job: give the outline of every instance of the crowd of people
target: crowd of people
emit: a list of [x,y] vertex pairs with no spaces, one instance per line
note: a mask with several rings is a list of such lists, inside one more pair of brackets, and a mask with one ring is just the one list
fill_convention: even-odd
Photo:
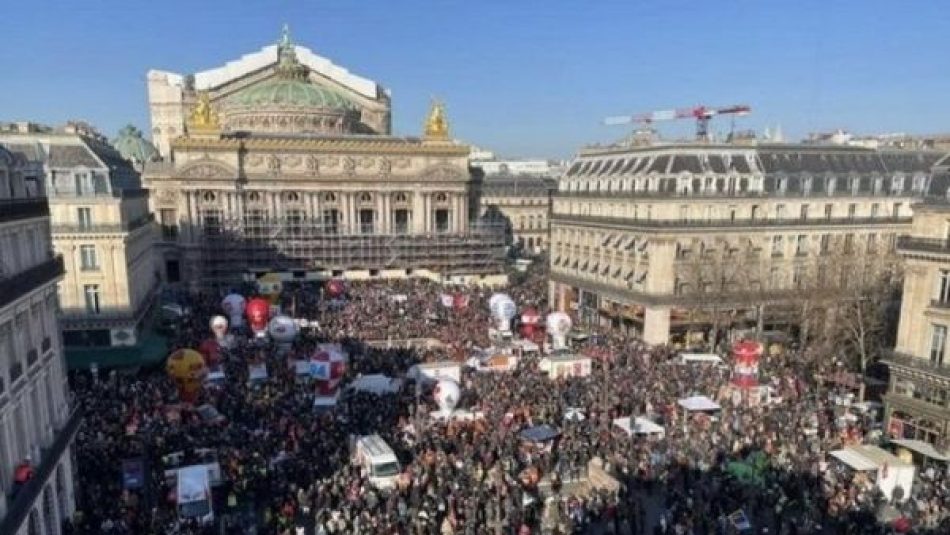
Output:
[[[729,371],[721,366],[680,364],[672,347],[650,348],[635,337],[605,331],[593,337],[597,358],[590,376],[553,379],[540,371],[537,358],[526,356],[512,372],[463,372],[459,406],[483,417],[470,422],[430,418],[435,405],[427,391],[411,384],[395,394],[345,393],[331,410],[313,409],[313,385],[296,374],[289,362],[310,355],[320,342],[338,342],[349,356],[343,385],[360,374],[383,373],[397,378],[418,362],[467,358],[471,349],[489,347],[488,289],[458,288],[467,298],[466,306],[442,306],[443,286],[424,280],[351,283],[339,299],[329,299],[317,284],[286,285],[279,300],[284,310],[319,323],[319,328],[303,330],[287,354],[236,329],[236,342],[223,352],[224,383],[205,387],[194,405],[180,403],[175,386],[163,369],[74,374],[71,383],[86,416],[77,438],[77,513],[67,527],[74,534],[241,533],[248,524],[258,525],[262,533],[372,534],[735,533],[745,518],[756,533],[887,533],[891,525],[878,519],[882,510],[910,519],[915,532],[950,533],[950,483],[945,466],[924,469],[906,501],[890,501],[833,462],[827,452],[874,435],[870,419],[841,418],[847,409],[834,403],[834,389],[814,383],[822,355],[792,352],[763,358],[759,370],[771,383],[775,403],[752,403],[728,390]],[[174,503],[174,484],[166,475],[171,454],[180,465],[197,462],[210,451],[221,467],[223,483],[215,489],[215,527],[180,521]],[[376,490],[351,455],[352,437],[376,432],[394,449],[403,467],[396,487],[388,491]],[[208,318],[221,312],[218,292],[182,295],[189,311],[176,330],[170,349],[198,347],[208,336]],[[543,273],[531,273],[507,291],[519,305],[547,311],[547,289]],[[615,417],[645,416],[665,428],[662,436],[631,436],[613,424]],[[709,395],[722,405],[715,415],[690,416],[677,407],[676,400],[695,394]],[[538,424],[548,424],[559,433],[546,448],[525,441],[518,432]],[[367,341],[436,338],[447,346],[439,349],[370,346]],[[144,459],[145,477],[140,489],[123,484],[122,459]],[[615,490],[580,484],[595,461],[619,483]],[[762,460],[752,481],[737,477],[728,467],[754,457]],[[261,382],[249,382],[247,362],[265,362],[270,376]],[[192,407],[211,404],[226,421],[210,422]]]

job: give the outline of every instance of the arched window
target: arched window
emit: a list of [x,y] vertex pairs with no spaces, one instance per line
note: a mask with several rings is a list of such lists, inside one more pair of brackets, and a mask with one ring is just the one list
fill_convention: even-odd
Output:
[[397,202],[402,203],[407,202],[407,197],[405,193],[399,192],[394,195],[394,199],[396,203]]
[[284,196],[284,200],[287,202],[298,202],[299,200],[299,194],[296,192],[287,192]]
[[203,196],[203,200],[206,202],[213,202],[217,199],[215,193],[210,191],[206,191]]
[[372,198],[371,194],[367,192],[362,192],[364,193],[361,193],[359,198],[360,202],[371,202]]
[[446,202],[447,200],[447,195],[444,193],[437,193],[435,197],[436,202]]
[[260,193],[256,192],[250,192],[248,195],[248,201],[256,203],[256,202],[260,202]]
[[332,193],[326,193],[324,196],[324,201],[327,202],[336,202],[336,196],[335,194],[331,192]]

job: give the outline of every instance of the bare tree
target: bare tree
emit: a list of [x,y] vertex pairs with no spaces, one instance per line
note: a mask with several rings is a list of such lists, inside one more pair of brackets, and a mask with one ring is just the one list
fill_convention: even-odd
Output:
[[[824,293],[833,300],[829,306],[834,319],[827,324],[827,332],[832,342],[829,349],[855,364],[863,378],[869,364],[886,349],[886,338],[893,325],[894,304],[899,292],[901,275],[899,258],[891,248],[881,251],[867,247],[857,247],[854,243],[839,242],[829,256],[825,265],[829,275],[836,278],[835,285]],[[864,385],[862,379],[860,389],[860,396],[863,400]]]
[[721,239],[711,243],[695,241],[688,247],[683,247],[678,255],[679,265],[677,272],[678,291],[689,299],[689,317],[692,324],[707,323],[711,326],[707,342],[709,350],[715,350],[715,334],[721,326],[723,312],[735,304],[737,295],[741,292],[742,270],[742,258],[737,254],[740,249],[727,241]]

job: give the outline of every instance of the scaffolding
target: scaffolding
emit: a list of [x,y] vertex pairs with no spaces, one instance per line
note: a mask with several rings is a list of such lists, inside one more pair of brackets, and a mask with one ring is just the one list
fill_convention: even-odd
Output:
[[386,270],[404,270],[407,275],[416,270],[428,270],[444,276],[463,275],[486,275],[502,273],[505,254],[505,226],[494,222],[474,222],[464,232],[438,232],[416,233],[410,231],[381,233],[364,225],[351,229],[340,224],[319,219],[299,218],[237,218],[207,221],[202,228],[197,229],[203,279],[209,282],[224,282],[240,279],[244,274],[277,271],[298,271],[317,272],[336,277],[346,271],[365,270],[372,272]]

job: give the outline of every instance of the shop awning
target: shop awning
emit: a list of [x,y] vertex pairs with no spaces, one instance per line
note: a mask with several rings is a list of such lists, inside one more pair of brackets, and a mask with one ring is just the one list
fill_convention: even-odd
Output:
[[839,450],[831,451],[831,455],[848,466],[857,471],[872,471],[877,469],[878,465],[857,451],[850,449],[843,449]]
[[898,439],[892,441],[893,443],[930,458],[941,461],[946,462],[950,461],[950,455],[938,451],[929,443],[924,441],[912,439]]

